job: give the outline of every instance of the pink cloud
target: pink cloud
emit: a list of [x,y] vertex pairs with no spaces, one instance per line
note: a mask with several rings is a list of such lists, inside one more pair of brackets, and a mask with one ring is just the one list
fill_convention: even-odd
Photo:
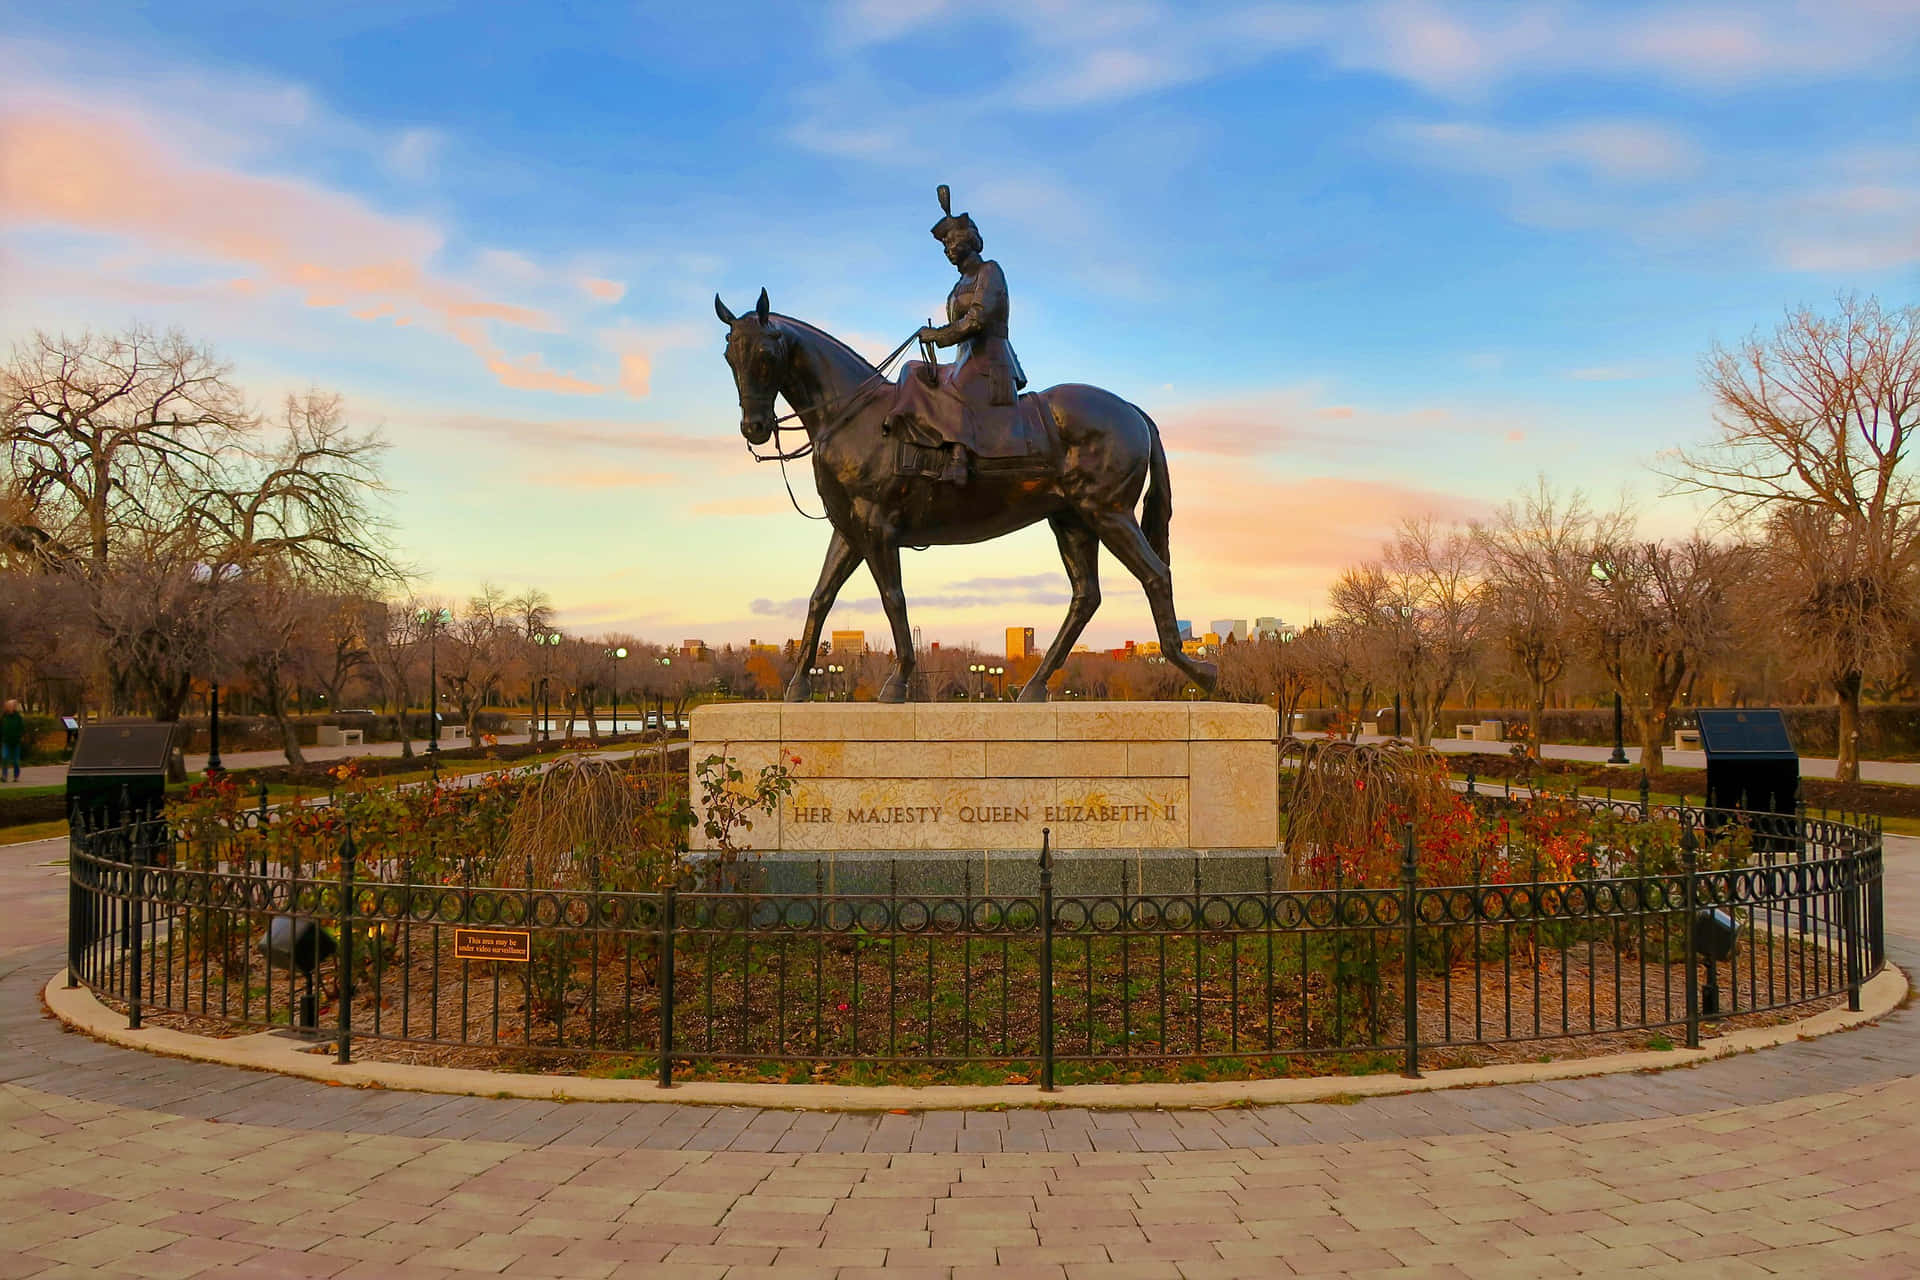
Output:
[[424,313],[476,353],[503,384],[524,389],[593,394],[605,388],[540,368],[539,356],[511,357],[498,349],[484,326],[492,324],[527,330],[556,331],[556,321],[542,310],[488,297],[435,273],[430,265],[443,248],[445,236],[429,220],[377,211],[356,197],[296,178],[257,175],[190,159],[135,116],[49,98],[17,98],[0,113],[0,224],[51,228],[115,237],[149,250],[242,270],[226,288],[253,296],[273,287],[294,292],[310,307],[343,309],[365,322]]
[[650,392],[651,362],[645,354],[638,352],[629,352],[621,356],[619,364],[619,385],[629,395],[635,398],[645,398]]
[[1460,496],[1408,485],[1335,476],[1282,480],[1231,462],[1187,460],[1175,473],[1172,548],[1177,575],[1183,570],[1211,594],[1247,595],[1261,586],[1276,592],[1300,581],[1328,582],[1340,569],[1372,557],[1403,519],[1431,514],[1443,520],[1462,520],[1481,514],[1487,504]]
[[602,278],[586,277],[579,282],[581,288],[589,297],[601,302],[614,303],[620,301],[626,291],[626,285],[620,282]]
[[597,395],[605,392],[603,386],[544,368],[542,359],[536,354],[515,359],[493,356],[486,358],[487,369],[505,386],[521,390],[542,391],[564,394]]

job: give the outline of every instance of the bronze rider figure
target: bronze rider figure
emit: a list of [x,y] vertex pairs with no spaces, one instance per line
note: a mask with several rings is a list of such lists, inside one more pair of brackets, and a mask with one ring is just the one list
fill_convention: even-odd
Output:
[[[920,328],[918,338],[941,347],[959,347],[955,361],[942,372],[941,382],[961,402],[957,425],[935,420],[949,415],[922,413],[926,425],[946,436],[950,456],[942,478],[962,486],[968,481],[969,451],[998,457],[1014,450],[1017,394],[1028,382],[1008,338],[1009,298],[1005,276],[998,262],[984,259],[981,233],[967,212],[952,214],[949,186],[940,185],[936,190],[944,216],[930,228],[960,276],[947,298],[947,324]],[[922,378],[934,372],[920,363]]]

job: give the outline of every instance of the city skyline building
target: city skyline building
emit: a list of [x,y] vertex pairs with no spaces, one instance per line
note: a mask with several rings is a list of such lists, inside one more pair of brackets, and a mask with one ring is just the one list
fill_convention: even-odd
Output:
[[1005,633],[1005,654],[1008,659],[1019,660],[1031,657],[1035,652],[1034,628],[1030,627],[1007,627]]

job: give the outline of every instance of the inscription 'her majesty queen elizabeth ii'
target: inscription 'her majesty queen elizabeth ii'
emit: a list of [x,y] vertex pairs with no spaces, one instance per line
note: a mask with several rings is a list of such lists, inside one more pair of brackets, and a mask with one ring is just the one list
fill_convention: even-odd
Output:
[[[797,823],[832,823],[836,821],[854,825],[925,824],[940,823],[947,812],[942,805],[849,806],[837,813],[831,805],[792,805],[786,812],[787,821]],[[1178,817],[1176,803],[1142,804],[1053,804],[1040,807],[1040,820],[1047,823],[1175,821]],[[963,823],[1029,823],[1035,819],[1033,805],[961,804],[952,811],[951,819]]]
[[[936,823],[947,816],[947,808],[938,804],[872,804],[848,806],[837,813],[831,804],[794,804],[787,809],[787,821],[842,821],[851,825],[911,825],[915,823]],[[1179,805],[1170,804],[1043,804],[1039,810],[1043,823],[1073,823],[1083,821],[1179,821]],[[979,823],[1028,823],[1036,811],[1031,804],[961,804],[952,810],[952,820]]]

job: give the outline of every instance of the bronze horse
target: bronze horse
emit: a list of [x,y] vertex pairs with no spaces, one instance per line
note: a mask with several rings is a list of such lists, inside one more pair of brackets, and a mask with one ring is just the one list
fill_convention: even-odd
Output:
[[[889,418],[896,388],[859,354],[824,331],[771,311],[763,289],[754,310],[736,317],[716,295],[715,312],[729,330],[726,349],[741,405],[741,433],[751,445],[763,445],[776,433],[775,396],[793,405],[809,438],[816,486],[833,531],[800,640],[799,665],[785,692],[789,702],[811,697],[809,674],[828,613],[846,579],[864,561],[875,581],[892,632],[896,666],[878,695],[881,702],[906,702],[916,661],[901,575],[900,548],[981,542],[1047,519],[1055,535],[1073,595],[1060,630],[1019,697],[1022,702],[1046,701],[1048,679],[1063,663],[1099,604],[1098,553],[1102,544],[1143,584],[1164,656],[1206,691],[1214,688],[1215,668],[1184,653],[1175,617],[1169,561],[1170,480],[1157,426],[1142,410],[1103,388],[1065,383],[1038,393],[1058,441],[1039,467],[1004,473],[983,470],[965,487],[926,475],[900,474]],[[1145,487],[1144,521],[1133,514]]]

